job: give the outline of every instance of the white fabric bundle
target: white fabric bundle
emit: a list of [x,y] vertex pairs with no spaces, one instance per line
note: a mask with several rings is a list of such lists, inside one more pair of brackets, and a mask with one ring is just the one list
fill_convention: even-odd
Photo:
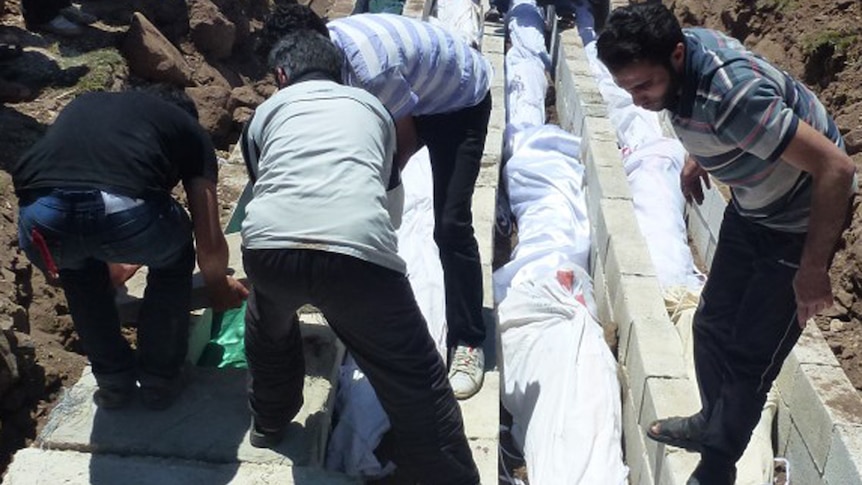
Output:
[[590,233],[583,190],[583,167],[577,160],[581,139],[555,126],[549,125],[530,128],[524,131],[504,169],[512,210],[518,221],[518,243],[509,262],[494,273],[495,295],[499,300],[498,313],[502,354],[501,376],[503,404],[513,417],[512,435],[525,456],[530,483],[536,485],[578,484],[582,483],[625,484],[628,471],[622,460],[621,433],[621,409],[617,367],[596,320],[589,276],[583,268],[588,266]]
[[[419,306],[438,350],[445,359],[447,330],[445,316],[445,297],[442,268],[437,247],[434,241],[433,186],[428,149],[422,149],[410,159],[402,174],[405,196],[401,227],[397,230],[399,241],[399,254],[406,262],[409,279]],[[351,356],[347,357],[340,370],[336,404],[338,421],[332,431],[327,450],[326,467],[353,476],[371,478],[384,476],[394,470],[391,463],[384,466],[377,461],[374,451],[391,425],[372,387]]]

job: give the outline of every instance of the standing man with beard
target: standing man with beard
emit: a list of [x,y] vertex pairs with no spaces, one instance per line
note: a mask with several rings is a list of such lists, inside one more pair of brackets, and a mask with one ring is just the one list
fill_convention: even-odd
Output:
[[701,411],[693,416],[668,418],[652,423],[646,434],[654,440],[700,452],[702,457],[687,485],[733,484],[736,476],[735,462],[740,458],[758,421],[766,395],[782,364],[809,319],[833,304],[828,268],[841,233],[846,224],[850,200],[856,188],[855,166],[846,153],[838,128],[814,94],[799,81],[749,51],[737,41],[718,32],[701,28],[682,29],[673,14],[660,3],[630,5],[613,12],[597,42],[598,57],[606,64],[618,84],[632,95],[635,105],[654,111],[668,110],[674,129],[690,155],[681,174],[682,191],[688,201],[703,202],[702,182],[709,185],[709,174],[730,187],[733,199],[726,209],[712,266],[694,321],[694,358],[702,405]]

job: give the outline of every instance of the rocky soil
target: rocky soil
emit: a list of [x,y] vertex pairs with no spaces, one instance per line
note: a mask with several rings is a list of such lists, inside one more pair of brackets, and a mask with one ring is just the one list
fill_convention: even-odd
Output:
[[[0,62],[0,79],[21,83],[34,90],[34,99],[21,103],[0,105],[0,309],[0,473],[7,465],[12,453],[32,441],[63,389],[76,382],[85,363],[61,289],[51,287],[17,248],[17,202],[7,169],[38,139],[61,109],[79,93],[92,90],[116,90],[160,81],[183,87],[197,105],[203,126],[210,132],[222,158],[228,159],[230,151],[253,108],[276,89],[254,50],[255,33],[259,28],[272,0],[82,0],[81,9],[100,18],[79,37],[65,38],[24,28],[19,0],[0,0],[0,43],[14,41],[25,49],[19,58]],[[224,222],[243,185],[244,169],[241,165],[221,164],[219,188]],[[316,1],[313,8],[326,15],[331,0]],[[134,329],[127,328],[128,339],[134,341]]]

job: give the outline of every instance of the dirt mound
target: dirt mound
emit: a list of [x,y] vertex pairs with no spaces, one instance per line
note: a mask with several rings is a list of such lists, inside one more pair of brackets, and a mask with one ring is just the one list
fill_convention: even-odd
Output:
[[[5,469],[12,452],[31,443],[62,389],[76,382],[85,363],[61,289],[51,287],[17,248],[17,202],[7,170],[45,131],[61,109],[79,93],[94,90],[114,90],[161,81],[184,86],[197,105],[203,125],[208,128],[223,159],[255,106],[275,90],[266,71],[254,54],[254,38],[270,5],[268,0],[136,0],[124,1],[82,0],[82,9],[100,19],[81,36],[67,39],[25,29],[18,0],[0,0],[0,42],[15,41],[25,49],[19,58],[0,62],[0,78],[26,85],[38,93],[35,99],[25,103],[0,105],[0,285],[0,473]],[[241,188],[236,181],[244,177],[243,167],[224,164],[219,188],[224,223]],[[324,15],[331,2],[318,0],[313,7]],[[126,329],[131,340],[135,330]]]
[[[848,151],[858,168],[862,169],[862,70],[859,63],[862,58],[862,2],[855,0],[760,0],[756,1],[720,0],[705,2],[698,0],[665,1],[685,24],[709,27],[730,33],[754,51],[778,65],[803,81],[816,92],[836,121],[845,139]],[[852,224],[844,234],[831,270],[837,304],[825,315],[817,318],[818,325],[855,387],[862,391],[862,258],[862,206],[858,198],[854,202]]]

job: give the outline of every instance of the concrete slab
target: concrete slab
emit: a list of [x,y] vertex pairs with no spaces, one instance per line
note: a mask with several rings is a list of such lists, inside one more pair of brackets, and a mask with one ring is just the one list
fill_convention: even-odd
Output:
[[303,325],[307,370],[304,392],[305,403],[290,427],[284,443],[275,450],[252,448],[248,442],[249,413],[247,407],[245,370],[231,369],[191,368],[188,386],[175,404],[167,410],[158,412],[149,411],[136,402],[128,409],[113,411],[100,410],[91,400],[96,384],[89,368],[59,402],[38,439],[39,444],[47,449],[82,451],[123,455],[140,455],[226,463],[239,462],[318,466],[322,464],[331,417],[333,383],[343,353],[333,334],[325,327]]
[[473,457],[479,471],[480,477],[480,484],[485,485],[494,485],[498,483],[498,438],[492,439],[470,439],[469,442]]
[[275,483],[283,485],[357,485],[362,482],[341,475],[310,467],[294,467],[280,463],[253,464],[249,463],[210,463],[161,458],[108,455],[94,455],[71,451],[57,451],[28,448],[17,452],[3,482],[10,485],[40,485],[143,484],[176,485],[241,485]]
[[[137,322],[137,316],[145,291],[148,271],[146,267],[142,267],[134,276],[127,281],[124,287],[118,290],[115,300],[119,310],[121,321],[128,323]],[[242,263],[241,244],[241,237],[239,233],[233,233],[225,235],[229,250],[228,273],[238,280],[243,281],[247,279]],[[193,275],[190,309],[201,309],[211,306],[208,297],[202,275],[196,265]]]
[[829,484],[856,485],[862,485],[862,436],[862,427],[838,425],[833,431],[833,438],[829,455],[823,475],[824,481]]
[[465,423],[465,432],[469,440],[483,439],[495,441],[498,437],[500,420],[499,416],[500,396],[499,379],[499,371],[489,371],[485,373],[484,384],[479,393],[466,400],[459,401],[461,410]]

